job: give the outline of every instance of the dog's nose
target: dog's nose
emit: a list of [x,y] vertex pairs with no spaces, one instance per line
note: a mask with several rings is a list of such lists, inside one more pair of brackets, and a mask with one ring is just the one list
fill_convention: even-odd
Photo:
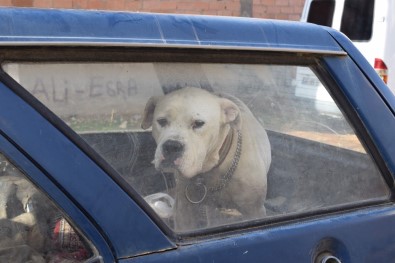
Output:
[[174,140],[169,140],[165,142],[164,142],[162,146],[162,151],[164,156],[167,157],[172,157],[174,158],[179,157],[184,150],[184,146],[181,142]]

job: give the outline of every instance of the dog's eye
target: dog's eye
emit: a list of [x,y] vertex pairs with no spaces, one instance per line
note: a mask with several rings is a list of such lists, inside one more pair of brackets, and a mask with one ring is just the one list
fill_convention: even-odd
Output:
[[201,128],[205,123],[204,121],[200,120],[195,120],[192,125],[192,128],[195,129]]
[[168,123],[167,119],[163,118],[159,118],[161,119],[157,119],[157,123],[162,127],[165,127]]

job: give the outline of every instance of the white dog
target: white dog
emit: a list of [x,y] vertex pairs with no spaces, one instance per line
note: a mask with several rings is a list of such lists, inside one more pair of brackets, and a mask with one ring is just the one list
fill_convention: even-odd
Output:
[[[237,220],[256,219],[265,215],[264,202],[267,190],[267,174],[271,161],[271,155],[270,144],[265,130],[255,118],[246,105],[239,100],[228,95],[215,95],[205,90],[191,87],[174,91],[166,95],[152,98],[147,102],[142,123],[142,128],[147,129],[152,126],[152,134],[157,144],[154,163],[156,169],[164,171],[175,171],[176,177],[176,195],[175,228],[180,231],[193,230],[200,227],[215,226],[230,222],[219,216],[226,211],[237,211]],[[235,212],[231,218],[235,219]]]

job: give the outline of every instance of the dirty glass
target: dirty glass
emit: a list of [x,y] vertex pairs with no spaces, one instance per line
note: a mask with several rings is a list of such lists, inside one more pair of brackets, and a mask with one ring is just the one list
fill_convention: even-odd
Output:
[[2,66],[10,75],[79,134],[136,189],[164,222],[176,232],[185,232],[258,219],[270,219],[307,212],[316,211],[388,198],[388,189],[375,165],[356,136],[352,128],[317,76],[308,66],[286,65],[199,63],[169,63],[131,62],[127,63],[7,63]]
[[[49,262],[70,263],[85,262],[95,256],[89,245],[78,231],[70,224],[68,220],[58,208],[53,204],[49,198],[38,189],[25,177],[23,173],[10,163],[6,157],[0,153],[0,262],[13,262],[17,263],[34,262]],[[96,256],[94,262],[101,262],[99,257]]]

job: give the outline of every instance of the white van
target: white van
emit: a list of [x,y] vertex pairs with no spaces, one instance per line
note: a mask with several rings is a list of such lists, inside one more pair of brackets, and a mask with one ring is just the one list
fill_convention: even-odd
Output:
[[[301,18],[301,22],[308,22],[331,27],[340,31],[349,37],[354,44],[361,52],[371,64],[393,92],[395,93],[395,17],[395,0],[306,0]],[[297,72],[296,87],[295,92],[297,96],[316,100],[316,109],[324,113],[337,115],[337,112],[331,112],[331,108],[335,109],[338,107],[332,107],[333,103],[323,86],[317,87],[307,85],[309,76],[302,69]]]
[[354,44],[380,74],[389,87],[395,92],[395,4],[393,0],[306,0],[301,19],[301,21],[313,23],[328,26],[338,30],[342,32],[350,38]]

